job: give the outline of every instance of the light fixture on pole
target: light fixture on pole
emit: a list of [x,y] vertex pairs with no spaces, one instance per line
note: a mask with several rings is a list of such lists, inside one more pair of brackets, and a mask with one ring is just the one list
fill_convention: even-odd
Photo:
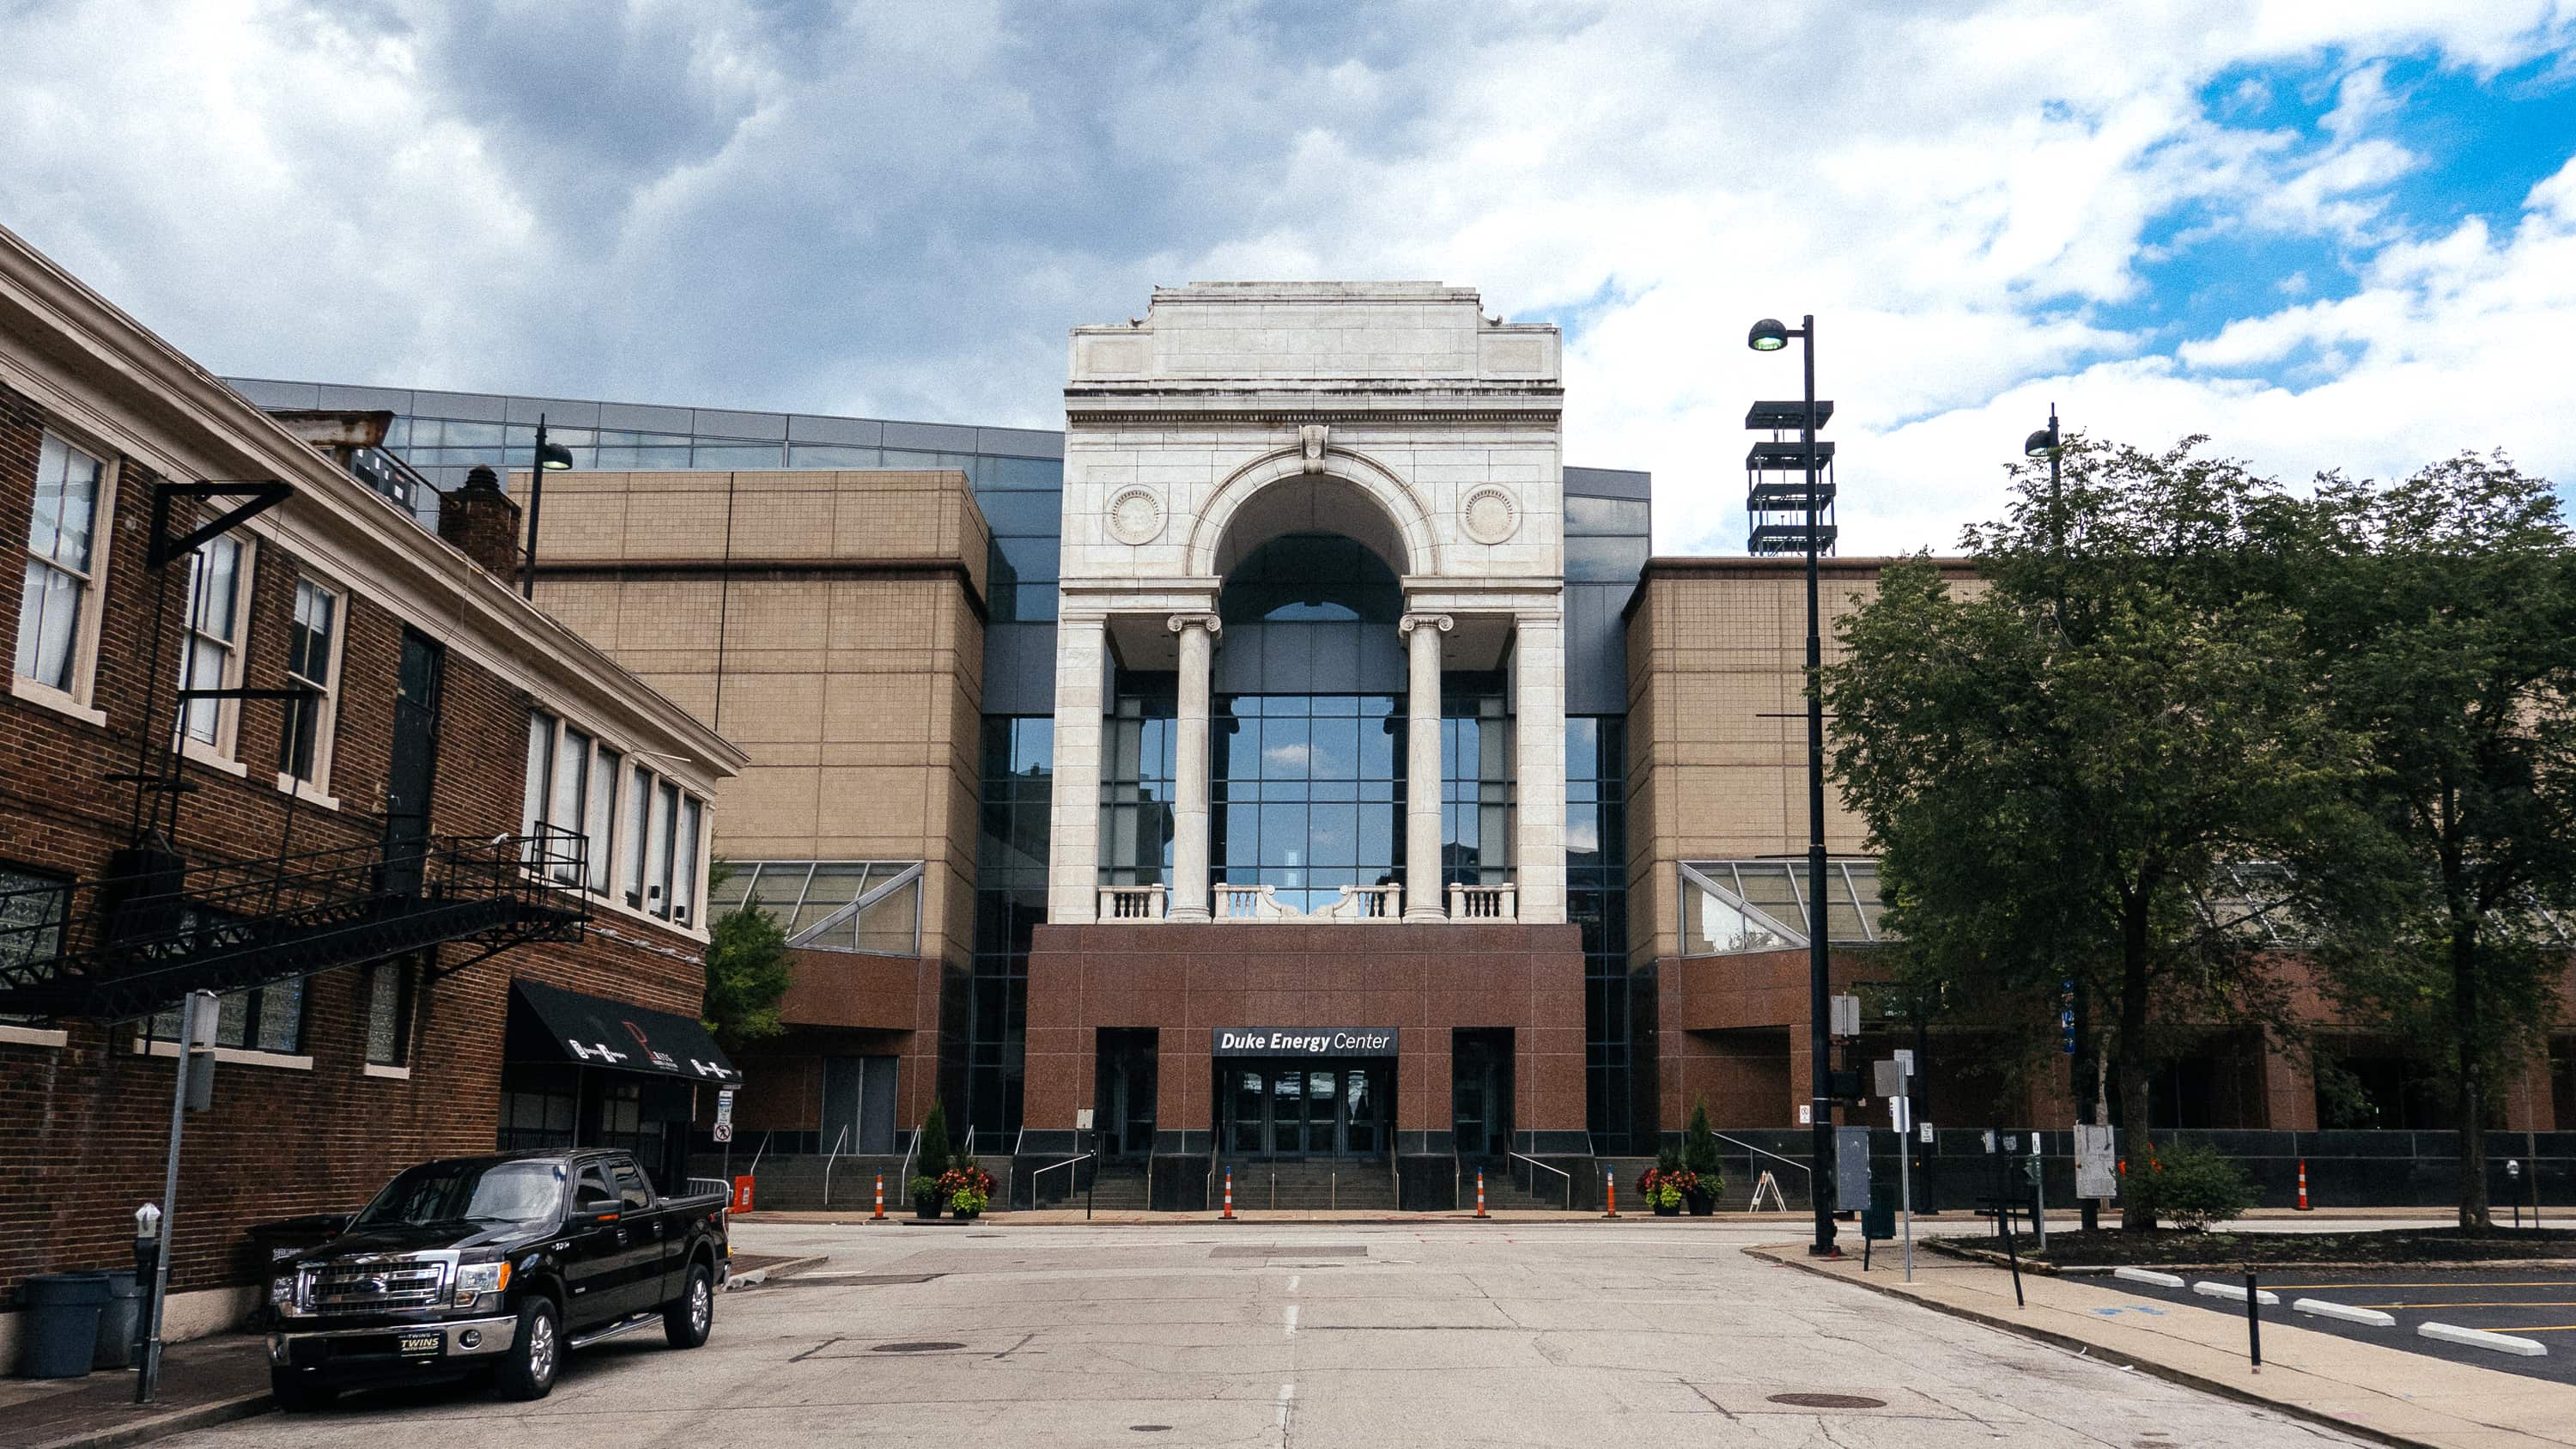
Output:
[[527,519],[527,539],[522,584],[523,598],[532,598],[537,554],[539,524],[541,518],[543,478],[546,472],[569,470],[574,466],[573,456],[567,448],[549,441],[545,419],[542,413],[536,428]]
[[[1836,1256],[1832,1072],[1830,1042],[1827,858],[1824,834],[1824,752],[1818,555],[1830,547],[1837,530],[1828,521],[1833,485],[1827,480],[1832,444],[1819,444],[1817,434],[1831,414],[1832,404],[1815,397],[1814,317],[1809,313],[1795,330],[1770,317],[1756,322],[1748,332],[1748,347],[1758,352],[1779,351],[1794,337],[1804,342],[1804,391],[1801,403],[1756,402],[1747,417],[1747,430],[1771,430],[1772,440],[1754,444],[1748,455],[1749,551],[1758,554],[1786,553],[1794,545],[1804,553],[1807,617],[1805,672],[1807,701],[1809,846],[1808,850],[1809,1028],[1811,1095],[1811,1193],[1814,1222],[1813,1256]],[[1761,474],[1796,470],[1800,481],[1765,482]],[[1793,444],[1779,435],[1793,426],[1801,436]],[[1782,521],[1791,513],[1803,513],[1803,522]]]
[[[2047,427],[2029,433],[2023,448],[2029,460],[2045,459],[2049,466],[2048,525],[2052,587],[2052,625],[2063,644],[2065,607],[2063,569],[2064,525],[2062,510],[2062,467],[2063,441],[2059,417],[2052,403]],[[2088,1089],[2086,1079],[2092,1068],[2093,1045],[2090,1036],[2088,984],[2080,973],[2071,973],[2065,978],[2066,1020],[2065,1052],[2069,1059],[2070,1090],[2079,1127],[2097,1125],[2096,1094]],[[2099,1200],[2080,1196],[2081,1228],[2089,1233],[2098,1229]]]

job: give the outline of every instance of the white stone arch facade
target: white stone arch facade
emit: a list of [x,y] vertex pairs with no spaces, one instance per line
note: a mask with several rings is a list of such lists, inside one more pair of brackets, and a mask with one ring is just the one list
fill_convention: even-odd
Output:
[[[1515,725],[1515,820],[1509,918],[1543,924],[1565,920],[1562,649],[1563,505],[1557,329],[1488,318],[1475,291],[1432,283],[1225,283],[1158,289],[1143,319],[1074,330],[1068,363],[1049,919],[1087,923],[1103,914],[1098,843],[1102,726],[1113,661],[1181,673],[1181,772],[1170,912],[1178,919],[1206,919],[1206,795],[1188,777],[1203,770],[1208,660],[1218,646],[1213,617],[1224,571],[1253,543],[1305,527],[1344,534],[1379,552],[1402,579],[1408,612],[1437,627],[1404,629],[1413,702],[1436,716],[1441,670],[1508,668]],[[1433,745],[1429,850],[1409,823],[1407,859],[1432,859],[1431,879],[1405,882],[1405,919],[1447,918],[1436,879],[1438,758]]]

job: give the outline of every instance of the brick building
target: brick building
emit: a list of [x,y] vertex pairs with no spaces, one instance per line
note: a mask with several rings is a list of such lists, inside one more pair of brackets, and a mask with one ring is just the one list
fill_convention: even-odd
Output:
[[[1721,1130],[1793,1158],[1809,1150],[1797,1115],[1808,1098],[1802,564],[1791,557],[1652,558],[1650,477],[1565,462],[1557,330],[1488,316],[1471,289],[1400,283],[1202,283],[1156,290],[1144,315],[1071,333],[1062,431],[251,379],[236,386],[266,408],[390,412],[385,446],[442,490],[489,466],[519,495],[541,417],[574,466],[548,476],[536,600],[745,750],[711,843],[736,868],[709,903],[768,908],[796,941],[787,1035],[747,1053],[742,1142],[761,1155],[762,1202],[786,1205],[889,1171],[934,1098],[1026,1200],[1048,1165],[1097,1144],[1117,1198],[1197,1207],[1229,1164],[1365,1202],[1447,1207],[1477,1164],[1533,1182],[1532,1156],[1597,1189],[1601,1164],[1653,1152],[1705,1101]],[[2425,1076],[2397,1043],[2352,1032],[2335,1049],[2369,1101],[2324,1103],[2300,1056],[2250,1028],[2174,1039],[2151,1092],[2156,1129],[2224,1131],[2239,1154],[2351,1163],[2350,1201],[2441,1197],[2449,1146]],[[1979,1156],[1979,1125],[2071,1124],[2064,1084],[1980,1078],[1965,1027],[1871,1016],[1849,1056],[1920,1046],[1944,1155]],[[1824,893],[1837,988],[1876,1002],[1886,966],[1876,868],[1857,818],[1833,808]],[[2559,1174],[2575,1161],[2576,1045],[2562,1032],[2509,1094],[2508,1121]],[[1874,589],[1882,559],[1827,560],[1823,601],[1836,613]]]
[[214,1102],[187,1120],[173,1264],[174,1337],[237,1318],[253,1290],[247,1226],[302,1213],[355,1208],[398,1167],[435,1156],[579,1141],[624,1144],[675,1178],[705,1087],[738,1079],[699,1026],[709,802],[744,757],[710,728],[521,597],[511,580],[515,505],[490,487],[450,493],[444,542],[348,464],[389,420],[366,412],[272,418],[9,233],[0,232],[0,532],[21,554],[24,586],[0,605],[16,654],[0,717],[0,1041],[0,1293],[31,1272],[130,1264],[133,1209],[160,1196],[173,1092],[177,1002],[190,989],[221,994]]

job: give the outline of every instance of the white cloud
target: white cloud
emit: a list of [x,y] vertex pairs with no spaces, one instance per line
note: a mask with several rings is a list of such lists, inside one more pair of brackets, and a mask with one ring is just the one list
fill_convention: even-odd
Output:
[[[2427,6],[2407,0],[2146,0],[2079,6],[2009,0],[1968,8],[1824,0],[1752,11],[1677,4],[1382,6],[1349,15],[1243,0],[1175,20],[1160,7],[723,0],[533,6],[494,0],[36,0],[0,18],[0,49],[20,60],[0,103],[0,215],[146,320],[224,371],[1047,425],[1055,416],[1066,326],[1139,313],[1151,284],[1210,277],[1413,276],[1480,285],[1491,310],[1568,322],[1569,459],[1655,470],[1663,548],[1728,550],[1740,543],[1744,403],[1795,390],[1797,360],[1742,348],[1752,317],[1820,312],[1820,384],[1838,401],[1847,552],[1939,545],[2000,504],[1999,467],[2054,398],[2075,426],[2150,442],[2204,430],[2266,469],[2391,471],[2464,445],[2504,445],[2540,468],[2576,474],[2576,446],[2544,339],[2576,322],[2576,173],[2543,183],[2523,217],[2416,235],[2385,197],[2420,161],[2388,58],[2419,54],[2485,76],[2568,47],[2576,22],[2562,0]],[[2362,259],[2359,292],[2316,270],[2255,283],[2251,313],[2189,338],[2113,321],[2140,298],[2151,237],[2170,255],[2238,233],[2317,238]],[[2240,72],[2278,62],[2330,77],[2308,130],[2257,125],[2283,83]]]

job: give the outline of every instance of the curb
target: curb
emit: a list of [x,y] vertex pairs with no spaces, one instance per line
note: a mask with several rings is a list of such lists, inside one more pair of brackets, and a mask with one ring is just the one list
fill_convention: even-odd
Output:
[[758,1286],[774,1275],[782,1277],[829,1261],[828,1255],[809,1255],[766,1264],[759,1267],[728,1275],[725,1291],[730,1292],[739,1288]]
[[2287,1416],[2401,1449],[2443,1449],[2430,1441],[2406,1437],[2250,1391],[2237,1384],[2212,1379],[2168,1365],[2112,1351],[2078,1338],[1995,1315],[1909,1295],[1894,1287],[1841,1276],[1752,1246],[1740,1250],[1752,1257],[1837,1282],[1846,1283],[1926,1309],[2076,1353],[2097,1362],[2141,1372],[2175,1384],[2247,1404],[2268,1408]]
[[272,1412],[274,1404],[269,1392],[259,1392],[176,1410],[115,1426],[32,1443],[28,1449],[113,1449]]

